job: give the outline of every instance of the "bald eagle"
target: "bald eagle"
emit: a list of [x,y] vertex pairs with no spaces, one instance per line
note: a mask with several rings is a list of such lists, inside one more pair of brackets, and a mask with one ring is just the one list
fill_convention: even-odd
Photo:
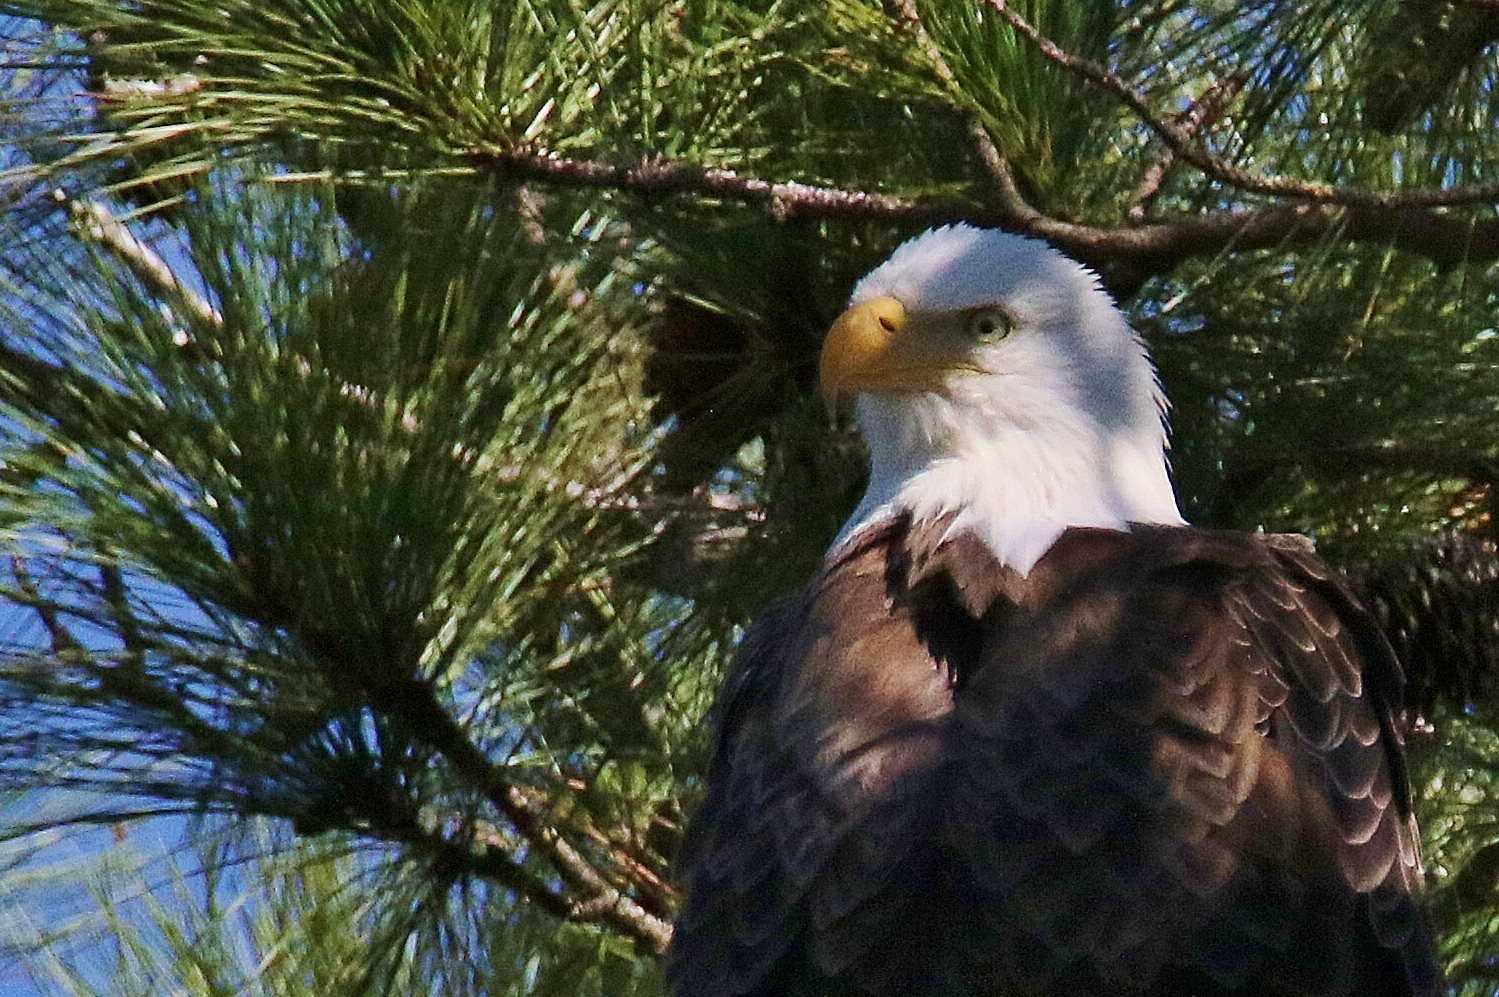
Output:
[[1168,475],[1165,403],[1145,347],[1089,271],[1037,240],[958,225],[919,235],[863,279],[826,338],[819,375],[825,393],[852,396],[872,463],[869,490],[806,587],[771,610],[747,635],[720,694],[716,756],[678,865],[687,898],[667,960],[667,980],[678,997],[746,995],[1434,995],[1438,981],[1399,725],[1402,673],[1378,627],[1303,538],[1206,530],[1184,525]]

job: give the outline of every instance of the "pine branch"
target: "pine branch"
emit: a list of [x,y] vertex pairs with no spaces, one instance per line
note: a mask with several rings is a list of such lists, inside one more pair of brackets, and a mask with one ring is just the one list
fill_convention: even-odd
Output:
[[[418,839],[409,828],[421,828],[413,816],[392,821],[387,813],[400,807],[362,808],[358,815],[368,819],[375,835],[416,843],[445,857],[450,872],[466,871],[499,879],[562,920],[601,922],[632,939],[656,956],[664,952],[672,931],[668,910],[651,911],[616,887],[550,821],[546,808],[509,780],[502,766],[496,766],[439,700],[431,683],[418,680],[363,687],[359,690],[369,705],[385,716],[402,720],[410,737],[447,761],[457,775],[502,813],[536,853],[546,858],[575,895],[567,896],[550,889],[493,844],[484,846],[483,861],[461,861],[458,854],[423,831]],[[298,814],[301,833],[318,833],[348,824],[340,815],[309,825],[307,815]],[[314,651],[330,658],[338,654],[334,648],[313,646]],[[649,891],[664,900],[659,891]]]
[[608,850],[612,859],[620,865],[631,883],[644,892],[650,899],[649,907],[666,913],[674,909],[680,897],[675,886],[633,852],[598,829],[590,826],[586,830],[587,836],[598,845]]
[[569,918],[574,903],[515,858],[515,849],[497,833],[483,834],[471,827],[464,840],[443,832],[441,820],[423,819],[412,800],[370,787],[351,787],[344,783],[339,803],[330,807],[325,803],[299,811],[278,812],[272,807],[259,809],[262,815],[287,818],[298,835],[311,838],[333,831],[345,831],[369,839],[395,845],[431,862],[435,873],[446,879],[468,876],[489,880],[513,890],[559,920]]
[[1001,209],[1017,218],[1039,216],[1039,212],[1027,203],[1018,186],[1011,166],[969,102],[964,98],[962,85],[926,28],[914,0],[892,0],[898,18],[956,105],[964,110],[967,129],[977,155],[993,182],[995,195]]
[[[777,219],[820,219],[849,222],[876,221],[914,228],[966,220],[1044,239],[1104,273],[1112,291],[1122,297],[1134,292],[1143,281],[1194,257],[1319,244],[1331,237],[1347,242],[1399,248],[1444,265],[1499,259],[1499,219],[1456,217],[1433,208],[1499,200],[1499,184],[1456,187],[1443,190],[1363,191],[1289,177],[1263,176],[1233,166],[1203,149],[1191,120],[1163,120],[1122,80],[1104,67],[1064,52],[1000,0],[985,0],[1048,58],[1121,99],[1163,140],[1170,155],[1237,189],[1299,202],[1220,210],[1148,224],[1086,225],[1047,214],[1028,202],[1016,184],[1011,165],[965,101],[952,70],[926,30],[912,0],[890,0],[898,16],[948,93],[954,107],[967,116],[969,136],[990,180],[989,201],[980,207],[946,198],[910,198],[880,192],[752,176],[687,162],[650,158],[631,164],[553,155],[541,148],[503,145],[471,146],[460,155],[468,165],[455,171],[475,170],[515,184],[622,192],[653,200],[683,195],[758,207]],[[82,227],[135,263],[137,275],[189,314],[212,322],[214,314],[144,254],[98,216],[94,205],[76,209]],[[282,174],[270,182],[292,182],[331,175],[322,172]],[[130,133],[144,141],[153,135],[138,129]]]
[[[1046,214],[1025,201],[1013,183],[1001,187],[993,205],[978,209],[946,199],[915,199],[845,188],[744,176],[732,171],[655,158],[634,167],[526,150],[495,147],[468,155],[472,165],[504,182],[544,184],[560,188],[613,191],[656,200],[675,195],[696,196],[764,208],[777,220],[806,219],[851,222],[879,222],[916,227],[967,222],[1040,238],[1103,273],[1112,293],[1126,298],[1151,276],[1167,273],[1187,259],[1218,256],[1226,251],[1245,252],[1322,244],[1330,235],[1347,243],[1397,248],[1446,267],[1499,259],[1499,218],[1471,218],[1444,213],[1396,199],[1386,203],[1302,203],[1226,209],[1146,224],[1111,227],[1072,222]],[[330,173],[279,174],[271,183],[330,179]]]
[[[1189,138],[1193,139],[1216,121],[1248,80],[1245,74],[1237,74],[1213,84],[1205,94],[1177,116],[1174,121]],[[1169,147],[1146,169],[1130,196],[1127,214],[1131,222],[1138,224],[1146,220],[1167,179],[1171,176],[1176,160],[1175,152]]]
[[765,207],[776,220],[796,218],[880,219],[889,221],[934,222],[952,208],[888,195],[785,181],[775,181],[743,176],[734,171],[660,159],[648,159],[634,166],[619,166],[598,161],[563,157],[521,147],[493,146],[472,151],[466,159],[505,182],[541,182],[574,189],[618,190],[650,199],[689,194]]
[[448,761],[459,775],[485,795],[539,853],[547,857],[559,874],[580,896],[565,902],[565,909],[557,910],[555,901],[541,898],[551,911],[564,919],[602,922],[632,938],[655,955],[664,952],[672,933],[669,919],[646,910],[638,901],[616,889],[572,843],[548,820],[544,807],[510,782],[438,700],[430,684],[417,682],[380,704],[383,710],[409,719],[413,733]]
[[[559,919],[600,921],[638,941],[647,951],[660,952],[671,934],[668,920],[649,911],[614,887],[548,820],[545,810],[510,785],[424,686],[425,699],[414,696],[415,709],[427,708],[424,716],[409,725],[424,736],[471,782],[482,789],[523,835],[534,853],[548,858],[570,889],[560,892],[516,858],[516,852],[494,842],[457,840],[421,822],[405,800],[378,793],[356,794],[346,808],[327,813],[279,812],[264,800],[255,808],[272,816],[288,817],[303,835],[338,829],[408,847],[414,855],[428,857],[442,875],[475,875],[501,883]],[[106,559],[100,561],[97,593],[118,628],[123,644],[120,664],[99,668],[95,673],[105,693],[134,706],[161,713],[208,750],[206,757],[234,758],[237,747],[228,736],[200,718],[143,670],[150,644],[128,602],[127,583],[117,563]],[[60,191],[52,198],[68,210],[81,237],[101,247],[138,278],[148,291],[169,302],[192,326],[222,329],[223,319],[217,310],[178,279],[166,262],[100,203],[72,199]],[[50,635],[55,655],[81,649],[17,556],[12,567],[18,586]],[[406,715],[410,704],[396,697],[364,690],[390,716]],[[343,384],[340,393],[363,405],[377,404],[374,394],[360,386]],[[45,362],[21,356],[41,377],[50,372]],[[609,496],[578,491],[580,501],[605,503]],[[657,888],[652,895],[657,906],[669,906],[670,896]],[[500,468],[500,476],[520,476],[520,468]],[[463,452],[454,459],[473,457]]]
[[389,813],[366,814],[370,819],[363,831],[370,837],[407,847],[414,853],[428,857],[443,876],[471,875],[496,882],[514,891],[558,919],[571,919],[576,905],[513,857],[511,852],[498,844],[476,840],[466,843],[426,829],[414,815],[403,815],[394,819]]
[[[603,189],[657,198],[672,194],[687,194],[764,207],[779,220],[794,218],[929,225],[966,221],[1045,239],[1081,261],[1109,274],[1112,291],[1124,297],[1150,276],[1167,272],[1188,258],[1218,255],[1226,250],[1245,251],[1316,244],[1333,234],[1348,242],[1400,248],[1444,265],[1499,259],[1499,219],[1468,219],[1419,207],[1384,204],[1284,204],[1251,209],[1225,209],[1146,225],[1109,227],[1076,223],[1046,215],[1023,201],[974,210],[948,201],[911,199],[847,189],[741,176],[733,172],[658,159],[634,168],[535,152],[495,148],[469,157],[475,165],[511,182],[541,182],[564,188]],[[310,179],[306,174],[278,180]]]
[[1400,209],[1493,203],[1499,199],[1499,184],[1462,185],[1436,190],[1397,191],[1359,190],[1307,179],[1275,174],[1260,174],[1239,168],[1202,148],[1185,124],[1158,116],[1146,100],[1115,73],[1087,59],[1066,52],[1012,9],[1006,0],[985,0],[1013,29],[1032,44],[1048,60],[1111,94],[1128,108],[1176,154],[1212,178],[1243,191],[1351,207]]
[[1363,56],[1363,120],[1385,134],[1396,134],[1442,103],[1456,82],[1499,37],[1499,7],[1455,4],[1449,0],[1404,0],[1379,21],[1365,37]]
[[67,211],[76,229],[91,241],[109,250],[128,266],[133,274],[154,292],[184,312],[186,316],[207,326],[218,327],[224,322],[219,312],[201,296],[178,280],[168,264],[148,245],[140,240],[103,205],[95,201],[75,199],[60,188],[51,192],[51,199]]

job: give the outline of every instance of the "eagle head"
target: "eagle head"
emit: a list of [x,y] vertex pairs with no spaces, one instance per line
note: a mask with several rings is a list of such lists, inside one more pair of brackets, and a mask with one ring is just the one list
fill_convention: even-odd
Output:
[[869,489],[838,542],[864,526],[901,513],[921,519],[953,515],[953,529],[977,532],[1001,561],[1024,574],[1065,529],[1075,526],[1127,529],[1130,522],[1181,523],[1169,477],[1164,399],[1146,348],[1102,288],[1095,274],[1038,240],[959,224],[932,230],[908,241],[856,285],[848,309],[833,324],[821,353],[820,384],[827,396],[854,395],[857,421],[871,454]]

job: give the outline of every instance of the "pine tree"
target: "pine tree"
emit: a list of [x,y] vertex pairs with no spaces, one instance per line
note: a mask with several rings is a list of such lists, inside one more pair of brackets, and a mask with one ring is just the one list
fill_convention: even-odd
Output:
[[[240,992],[651,993],[677,899],[668,864],[710,745],[706,709],[741,625],[808,574],[860,490],[860,447],[846,426],[831,426],[811,386],[819,339],[857,276],[922,227],[965,219],[1043,238],[1097,269],[1151,345],[1173,404],[1175,474],[1189,519],[1214,526],[1308,532],[1370,592],[1412,671],[1412,740],[1433,892],[1453,981],[1470,994],[1499,987],[1499,710],[1493,673],[1499,273],[1492,6],[1488,1],[838,0],[820,5],[713,0],[5,0],[0,199],[0,773],[5,865],[0,946],[46,992]],[[176,856],[137,856],[159,837]]]

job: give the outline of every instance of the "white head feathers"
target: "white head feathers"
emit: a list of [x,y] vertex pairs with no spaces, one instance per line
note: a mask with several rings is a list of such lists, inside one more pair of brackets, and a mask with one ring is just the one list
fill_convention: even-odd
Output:
[[925,519],[956,511],[955,530],[971,530],[983,538],[1002,562],[1026,573],[1068,526],[1125,529],[1130,522],[1181,523],[1167,468],[1163,399],[1146,349],[1090,271],[1041,242],[1007,233],[958,225],[932,230],[909,241],[855,286],[850,306],[885,298],[897,299],[911,319],[900,335],[918,337],[937,327],[952,329],[962,314],[997,307],[1011,319],[1009,334],[965,344],[965,364],[943,375],[937,391],[871,391],[857,395],[857,417],[871,453],[870,487],[842,534],[900,511]]

